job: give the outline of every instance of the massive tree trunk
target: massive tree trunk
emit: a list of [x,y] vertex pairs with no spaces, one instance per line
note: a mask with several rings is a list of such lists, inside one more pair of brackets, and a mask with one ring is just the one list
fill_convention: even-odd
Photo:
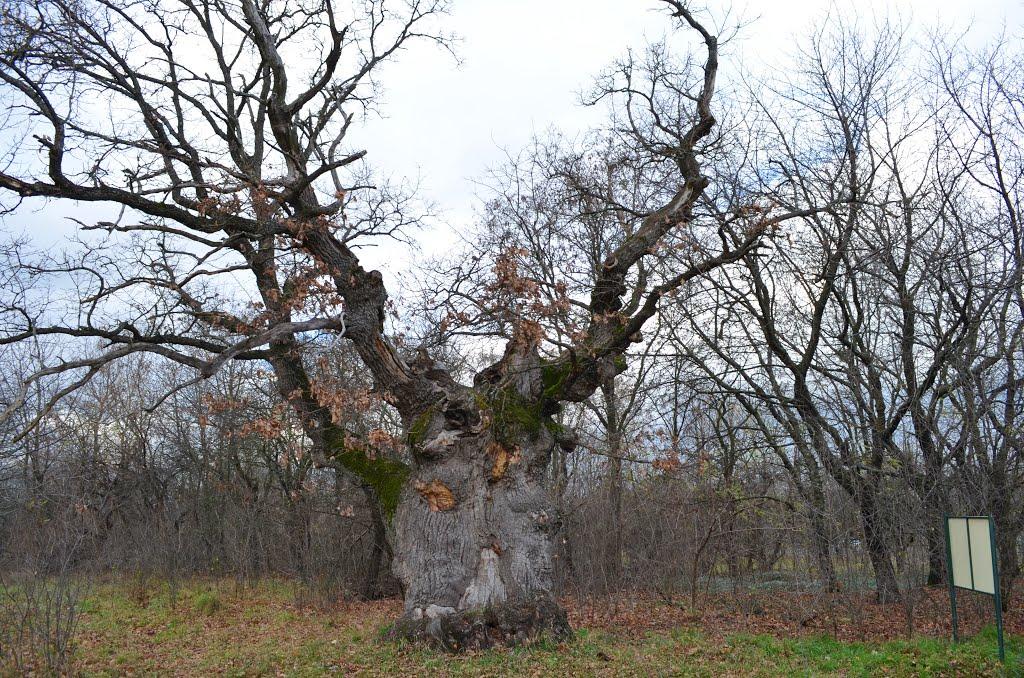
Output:
[[539,395],[541,370],[534,351],[525,362],[506,358],[497,370],[501,375],[490,385],[478,383],[472,394],[479,407],[479,419],[459,417],[456,423],[444,403],[430,409],[407,426],[416,466],[402,493],[394,519],[394,570],[404,587],[406,609],[391,633],[396,636],[426,641],[450,650],[524,644],[542,637],[563,639],[572,633],[565,613],[555,600],[553,566],[558,519],[556,505],[545,484],[547,468],[559,430]]
[[510,448],[487,432],[458,440],[445,458],[420,465],[404,492],[395,517],[395,571],[405,588],[405,613],[398,627],[403,634],[433,641],[451,649],[522,643],[546,632],[561,638],[570,632],[566,617],[555,601],[553,589],[554,533],[557,527],[556,509],[543,483],[544,466],[553,441],[546,430],[534,440],[524,440]]

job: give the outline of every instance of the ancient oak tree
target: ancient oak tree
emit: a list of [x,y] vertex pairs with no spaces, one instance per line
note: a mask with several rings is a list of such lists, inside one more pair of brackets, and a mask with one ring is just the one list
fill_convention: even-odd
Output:
[[[712,107],[719,56],[718,41],[682,0],[660,0],[673,23],[694,39],[695,55],[669,89],[676,116],[659,115],[666,98],[627,80],[608,92],[625,99],[639,144],[673,168],[672,189],[660,208],[631,216],[630,228],[603,260],[587,295],[575,301],[587,319],[572,341],[552,349],[538,322],[520,321],[501,358],[462,384],[424,351],[408,352],[385,331],[388,297],[380,272],[363,268],[356,251],[367,239],[402,236],[419,218],[407,192],[377,183],[350,139],[353,120],[373,107],[378,68],[415,40],[448,45],[439,23],[446,1],[242,0],[33,0],[1,4],[0,68],[6,124],[0,195],[11,212],[24,201],[57,200],[112,208],[110,219],[82,220],[79,248],[24,262],[6,286],[1,343],[50,342],[61,350],[26,380],[22,395],[43,379],[59,383],[43,413],[115,359],[149,353],[185,365],[203,380],[231,360],[261,361],[271,369],[281,397],[290,405],[320,463],[342,468],[369,488],[390,523],[395,572],[404,586],[405,612],[395,632],[456,647],[523,642],[543,632],[565,636],[569,623],[552,595],[553,532],[558,520],[542,478],[554,446],[574,444],[553,419],[565,402],[582,402],[626,367],[625,352],[657,312],[660,300],[694,278],[749,254],[770,221],[750,218],[744,228],[719,228],[714,247],[693,247],[685,258],[668,245],[683,242],[708,185],[700,160],[716,123]],[[318,380],[305,348],[329,333],[343,335],[373,378],[375,394],[398,412],[409,453],[388,456],[345,428],[332,388]],[[59,295],[37,295],[32,280],[60,274],[70,281]],[[672,268],[656,277],[636,271],[672,251]]]

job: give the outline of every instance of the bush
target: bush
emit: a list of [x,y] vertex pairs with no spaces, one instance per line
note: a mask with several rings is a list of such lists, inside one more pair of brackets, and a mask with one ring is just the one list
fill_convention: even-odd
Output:
[[41,670],[46,673],[56,675],[70,672],[72,643],[79,618],[78,602],[82,594],[82,586],[79,580],[62,573],[48,579],[33,573],[29,575],[0,581],[0,673],[7,671],[28,674]]
[[194,607],[197,612],[207,615],[212,615],[222,608],[222,604],[220,599],[214,592],[202,592],[197,595],[194,600]]

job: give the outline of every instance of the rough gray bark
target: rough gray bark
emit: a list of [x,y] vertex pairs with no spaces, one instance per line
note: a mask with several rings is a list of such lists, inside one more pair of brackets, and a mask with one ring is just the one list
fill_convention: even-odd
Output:
[[[482,609],[514,605],[553,606],[553,535],[557,522],[555,507],[543,483],[542,473],[553,443],[550,433],[543,429],[534,440],[527,434],[511,450],[489,432],[468,436],[453,444],[444,458],[425,463],[414,474],[402,497],[395,518],[395,572],[405,587],[405,622],[411,622],[414,632],[450,645],[456,639],[443,637],[440,617],[453,615],[466,617]],[[542,619],[540,628],[520,628],[509,638],[475,637],[475,645],[487,646],[495,642],[522,641],[549,629],[561,638],[570,630],[563,614],[557,619]]]
[[393,634],[427,641],[451,650],[521,644],[542,637],[562,639],[572,633],[565,615],[554,599],[553,582],[554,537],[558,526],[557,508],[545,484],[547,466],[560,434],[543,397],[542,367],[535,348],[512,342],[510,351],[490,376],[496,383],[479,382],[473,390],[474,400],[480,404],[479,415],[459,424],[450,420],[441,407],[431,408],[408,426],[417,465],[402,493],[394,519],[395,571],[405,590],[405,611]]

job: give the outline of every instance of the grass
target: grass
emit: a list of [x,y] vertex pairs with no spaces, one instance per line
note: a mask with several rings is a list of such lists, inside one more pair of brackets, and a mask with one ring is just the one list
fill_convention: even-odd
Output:
[[75,653],[75,669],[85,675],[219,675],[236,676],[281,675],[297,676],[349,675],[393,677],[411,675],[466,676],[524,675],[533,676],[878,676],[941,676],[945,675],[1024,676],[1024,637],[1008,638],[1008,662],[1005,668],[997,662],[994,632],[990,629],[960,645],[929,638],[879,643],[843,643],[824,637],[779,638],[768,635],[710,634],[694,627],[638,635],[580,628],[573,643],[451,656],[416,647],[379,641],[380,630],[400,611],[398,602],[343,604],[327,610],[298,609],[288,584],[269,582],[246,588],[223,582],[196,582],[174,591],[159,583],[144,597],[119,584],[99,584],[82,604],[82,616]]
[[208,591],[203,591],[195,595],[194,600],[194,607],[197,612],[207,615],[212,615],[221,609],[221,602],[219,597],[215,593]]

